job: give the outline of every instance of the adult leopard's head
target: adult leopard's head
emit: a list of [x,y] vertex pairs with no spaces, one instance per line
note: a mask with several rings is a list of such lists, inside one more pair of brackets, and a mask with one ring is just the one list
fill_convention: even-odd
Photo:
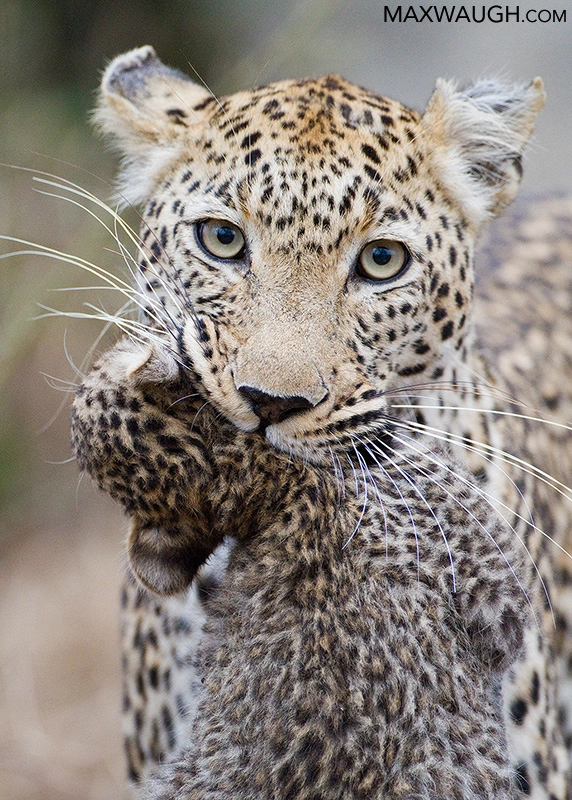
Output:
[[474,241],[482,224],[500,212],[515,196],[521,173],[521,154],[545,99],[540,78],[526,86],[508,87],[484,81],[459,92],[452,83],[440,81],[423,115],[333,76],[312,80],[282,82],[218,99],[181,73],[163,65],[148,46],[115,58],[104,74],[97,120],[104,131],[114,136],[125,158],[120,191],[128,203],[144,204],[139,284],[148,301],[150,326],[159,320],[180,357],[199,377],[205,396],[240,429],[261,430],[276,447],[319,460],[329,451],[346,448],[358,438],[380,431],[387,392],[420,381],[451,380],[451,368],[463,358],[469,335]]

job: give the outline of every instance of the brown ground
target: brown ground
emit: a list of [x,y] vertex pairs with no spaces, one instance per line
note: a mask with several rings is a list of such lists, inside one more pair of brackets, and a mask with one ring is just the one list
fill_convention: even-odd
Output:
[[120,683],[117,638],[117,599],[122,560],[119,530],[125,524],[120,515],[90,489],[77,515],[62,528],[44,528],[29,532],[23,541],[20,537],[3,550],[0,566],[0,777],[0,797],[4,800],[124,800],[126,796],[120,737]]

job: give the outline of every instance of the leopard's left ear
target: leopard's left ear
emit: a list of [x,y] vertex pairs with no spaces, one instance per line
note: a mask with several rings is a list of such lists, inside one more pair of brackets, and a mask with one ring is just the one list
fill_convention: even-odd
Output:
[[175,157],[191,126],[211,113],[215,100],[208,91],[177,70],[164,65],[157,57],[152,47],[145,46],[116,57],[108,66],[103,74],[97,107],[94,113],[94,123],[104,133],[110,136],[124,158],[123,171],[120,175],[120,188],[126,202],[138,204],[145,201],[152,191],[154,179],[160,174],[162,167]]
[[544,105],[545,97],[542,80],[536,77],[528,86],[508,86],[492,81],[479,82],[460,91],[453,82],[439,80],[422,119],[426,134],[431,142],[431,154],[439,179],[454,195],[469,218],[479,224],[499,214],[512,200],[516,194],[522,173],[521,159],[526,144],[533,130],[535,118]]

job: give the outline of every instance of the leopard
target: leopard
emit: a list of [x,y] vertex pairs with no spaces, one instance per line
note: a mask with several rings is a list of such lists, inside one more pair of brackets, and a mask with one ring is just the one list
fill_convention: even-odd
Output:
[[425,798],[569,798],[572,727],[570,556],[572,386],[572,202],[566,196],[535,197],[512,206],[521,180],[523,154],[546,96],[539,77],[526,86],[480,80],[464,88],[440,79],[423,113],[334,76],[279,82],[220,98],[160,60],[149,45],[113,59],[103,74],[96,123],[122,153],[118,198],[142,210],[132,298],[138,317],[120,322],[128,335],[97,361],[77,391],[72,410],[72,442],[79,466],[124,507],[131,520],[122,601],[125,747],[130,778],[140,798]]

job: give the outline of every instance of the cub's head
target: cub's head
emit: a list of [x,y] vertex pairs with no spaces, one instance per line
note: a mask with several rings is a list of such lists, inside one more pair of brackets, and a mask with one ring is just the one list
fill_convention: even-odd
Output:
[[418,382],[451,380],[452,368],[465,358],[469,340],[473,249],[479,228],[512,201],[520,181],[522,152],[545,99],[540,78],[527,86],[505,87],[487,81],[460,91],[452,84],[440,80],[423,115],[333,76],[312,80],[282,82],[218,99],[181,73],[164,66],[148,46],[115,58],[104,74],[97,120],[103,130],[114,137],[125,159],[120,185],[125,202],[143,205],[139,286],[147,299],[148,319],[198,377],[205,396],[232,422],[245,431],[261,430],[276,447],[318,460],[383,430],[387,393]]

